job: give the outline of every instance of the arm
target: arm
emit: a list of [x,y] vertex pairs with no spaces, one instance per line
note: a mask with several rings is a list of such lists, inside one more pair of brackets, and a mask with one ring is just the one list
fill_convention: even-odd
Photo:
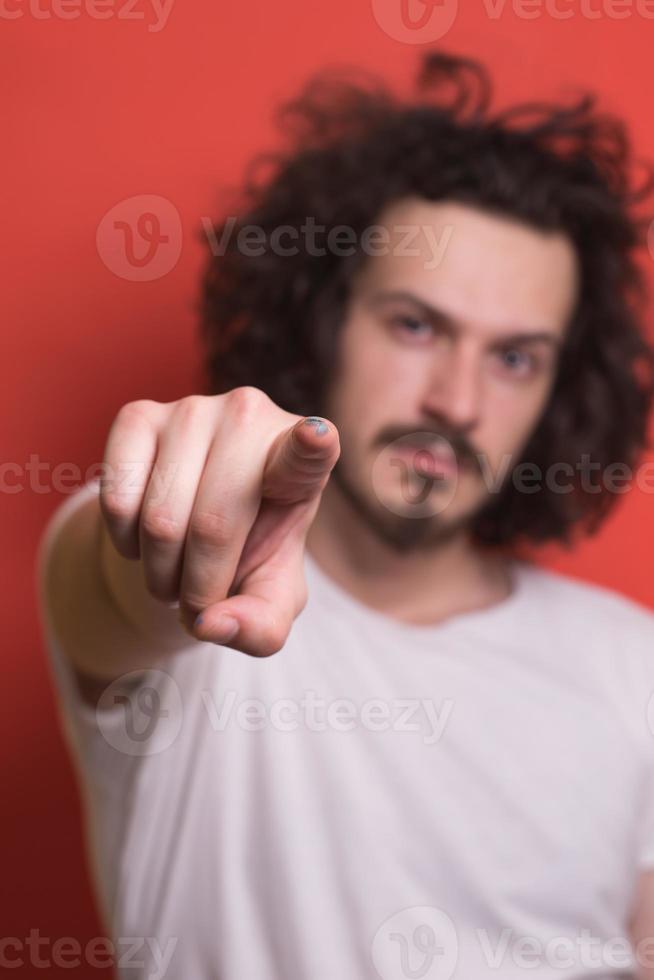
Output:
[[194,639],[180,624],[178,611],[155,600],[145,586],[142,564],[123,558],[112,545],[101,515],[98,496],[94,495],[76,508],[59,530],[50,547],[45,568],[45,600],[60,644],[74,667],[81,695],[87,703],[94,705],[107,684],[122,674],[150,666],[161,657],[193,645]]
[[[305,538],[340,448],[334,427],[312,424],[279,408],[258,389],[241,388],[220,396],[194,396],[169,404],[144,401],[123,406],[112,426],[105,451],[105,478],[100,491],[69,515],[50,547],[45,568],[45,602],[61,647],[75,669],[82,695],[92,705],[106,686],[128,672],[146,670],[166,657],[201,642],[215,642],[254,656],[267,656],[280,649],[306,597],[303,564]],[[146,474],[139,487],[129,486],[111,474]],[[236,623],[236,632],[225,636],[225,617]]]

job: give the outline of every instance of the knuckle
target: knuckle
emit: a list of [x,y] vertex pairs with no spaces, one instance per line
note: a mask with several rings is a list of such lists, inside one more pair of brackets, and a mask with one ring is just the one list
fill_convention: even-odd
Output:
[[100,494],[100,507],[106,521],[111,524],[122,524],[128,522],[133,518],[135,509],[133,501],[130,502],[126,495],[122,495],[116,490],[103,490]]
[[215,548],[225,546],[229,541],[232,531],[231,524],[224,514],[200,511],[192,515],[189,530],[189,535],[194,542],[201,544],[208,544]]
[[178,419],[187,420],[193,420],[197,419],[198,415],[203,414],[206,412],[210,399],[205,396],[194,394],[185,397],[176,402],[174,408],[175,415]]
[[185,620],[187,625],[191,626],[191,621],[195,616],[209,605],[210,601],[209,593],[203,594],[198,591],[191,591],[187,589],[179,594],[180,610],[180,618],[183,623]]
[[260,410],[270,403],[268,396],[260,389],[253,386],[240,386],[229,391],[226,397],[230,410],[234,411],[237,415],[243,415],[248,416]]
[[177,543],[183,538],[183,531],[179,522],[160,508],[147,508],[143,515],[141,522],[141,529],[146,538],[164,543]]
[[160,404],[151,399],[139,399],[125,404],[120,408],[116,417],[116,421],[131,423],[135,421],[145,421],[151,424]]

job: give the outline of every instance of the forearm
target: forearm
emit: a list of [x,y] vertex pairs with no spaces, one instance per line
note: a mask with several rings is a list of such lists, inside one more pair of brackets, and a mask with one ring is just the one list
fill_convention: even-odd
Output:
[[100,510],[98,497],[94,495],[75,510],[59,531],[53,543],[46,568],[46,594],[54,626],[62,648],[79,673],[110,682],[126,672],[147,668],[176,652],[197,642],[179,624],[177,609],[169,607],[152,597],[146,589],[141,562],[125,559],[115,549],[106,531]]

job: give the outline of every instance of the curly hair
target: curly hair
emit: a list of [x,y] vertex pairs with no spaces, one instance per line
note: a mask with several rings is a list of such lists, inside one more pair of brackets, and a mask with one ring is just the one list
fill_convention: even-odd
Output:
[[[278,108],[277,118],[283,137],[281,151],[257,155],[247,168],[238,203],[239,216],[221,220],[214,228],[215,239],[228,240],[222,254],[210,257],[202,283],[201,322],[208,393],[216,394],[244,384],[259,387],[284,409],[302,415],[323,414],[324,398],[336,367],[336,343],[355,275],[367,256],[357,247],[348,255],[297,248],[291,258],[274,248],[244,249],[237,233],[254,226],[266,241],[283,226],[300,231],[308,217],[327,230],[346,225],[358,241],[389,203],[407,196],[460,202],[519,220],[537,229],[563,232],[575,246],[580,268],[580,287],[548,405],[522,456],[545,471],[553,463],[575,464],[584,453],[603,469],[616,461],[632,466],[646,444],[649,411],[654,393],[654,353],[639,323],[647,294],[635,251],[645,242],[648,219],[637,208],[654,187],[654,168],[647,162],[640,187],[632,182],[633,154],[623,121],[597,111],[595,96],[583,93],[570,106],[531,101],[491,115],[491,85],[486,68],[477,61],[433,50],[425,55],[417,79],[415,101],[400,101],[379,78],[351,68],[326,69],[311,78],[298,97]],[[501,546],[558,541],[570,546],[573,527],[593,534],[617,498],[607,491],[563,494],[542,488],[539,494],[520,493],[509,479],[478,516],[472,529],[478,544]]]

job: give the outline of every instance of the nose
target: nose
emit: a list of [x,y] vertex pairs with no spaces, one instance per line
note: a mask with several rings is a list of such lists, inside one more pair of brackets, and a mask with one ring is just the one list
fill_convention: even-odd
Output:
[[447,358],[439,360],[430,374],[423,400],[423,410],[429,415],[445,417],[456,428],[466,433],[471,432],[479,423],[482,393],[481,367],[479,353],[472,348],[466,348],[462,345],[452,345]]

